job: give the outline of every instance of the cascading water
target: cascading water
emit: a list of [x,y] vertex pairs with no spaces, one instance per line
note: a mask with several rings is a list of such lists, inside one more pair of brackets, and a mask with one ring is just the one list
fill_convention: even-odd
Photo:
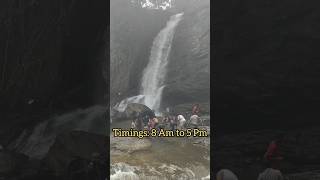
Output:
[[159,110],[161,101],[162,93],[164,87],[164,83],[167,71],[168,58],[171,50],[171,46],[175,31],[175,29],[182,17],[183,13],[172,16],[171,17],[164,29],[163,28],[154,40],[148,64],[144,71],[141,86],[141,94],[145,95],[144,104],[157,111]]
[[156,37],[153,42],[150,55],[149,62],[143,72],[143,76],[141,82],[140,95],[127,98],[116,105],[115,109],[121,112],[125,110],[127,104],[134,103],[139,103],[144,104],[153,109],[157,113],[159,113],[161,103],[162,93],[165,86],[164,84],[167,72],[167,66],[169,58],[168,58],[171,50],[171,46],[172,42],[175,32],[175,30],[183,15],[183,13],[179,13],[170,17],[169,21],[167,22],[166,27],[161,30]]

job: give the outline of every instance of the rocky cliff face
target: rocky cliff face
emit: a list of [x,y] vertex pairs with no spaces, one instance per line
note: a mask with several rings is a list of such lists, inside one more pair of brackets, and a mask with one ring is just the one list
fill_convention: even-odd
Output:
[[56,1],[46,0],[42,1],[36,0],[26,0],[8,1],[0,1],[0,112],[1,116],[0,127],[0,143],[4,143],[3,138],[11,138],[12,133],[21,128],[33,125],[41,120],[45,119],[43,114],[47,115],[80,107],[84,107],[101,102],[105,103],[107,101],[103,97],[106,93],[107,85],[103,77],[103,63],[106,64],[106,57],[103,49],[107,41],[106,33],[107,27],[107,1],[101,0],[92,2],[88,0],[61,1],[61,0]]
[[[1,6],[0,23],[0,50],[0,70],[1,74],[0,83],[1,110],[7,109],[13,109],[19,111],[25,107],[29,100],[33,99],[35,104],[39,106],[46,107],[53,104],[59,107],[63,107],[63,101],[72,104],[89,104],[93,102],[94,97],[89,96],[91,90],[96,88],[95,84],[89,82],[97,82],[93,79],[99,79],[102,75],[101,60],[97,56],[103,45],[103,34],[106,29],[106,4],[101,1],[90,3],[86,0],[77,0],[68,2],[62,1],[48,1],[28,0],[26,1],[2,1],[0,5]],[[84,101],[78,101],[79,97]]]
[[[210,85],[209,80],[210,75],[209,70],[210,61],[209,52],[210,33],[209,20],[210,18],[209,1],[176,1],[175,8],[165,11],[159,11],[136,8],[132,6],[124,1],[113,1],[110,5],[118,8],[111,8],[111,65],[110,69],[111,83],[111,95],[116,100],[132,95],[136,95],[139,91],[143,68],[147,65],[153,40],[160,31],[165,25],[171,15],[182,12],[185,12],[184,18],[177,27],[176,34],[173,41],[167,78],[166,82],[167,86],[164,90],[163,101],[164,105],[173,105],[190,102],[209,101],[209,89]],[[123,94],[117,98],[115,97],[119,92]],[[113,12],[112,9],[118,9]]]
[[185,12],[185,14],[177,29],[173,42],[169,63],[169,69],[167,77],[166,87],[164,90],[164,95],[163,100],[165,104],[174,105],[191,102],[209,102],[210,94],[210,7],[209,1],[205,0],[206,1],[187,1],[186,7],[180,9]]

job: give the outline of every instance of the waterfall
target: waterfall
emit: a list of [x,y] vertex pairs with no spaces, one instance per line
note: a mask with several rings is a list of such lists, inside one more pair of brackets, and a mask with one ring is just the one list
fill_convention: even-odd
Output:
[[159,110],[161,101],[162,93],[164,86],[164,82],[166,77],[168,60],[169,55],[171,50],[171,46],[175,31],[177,25],[181,19],[183,14],[181,13],[170,17],[170,19],[167,23],[166,27],[160,31],[160,32],[156,37],[153,42],[150,55],[149,62],[147,66],[144,70],[143,75],[141,86],[141,94],[145,95],[144,104],[158,112]]
[[119,111],[124,111],[127,104],[134,103],[139,103],[144,104],[153,109],[157,113],[159,113],[161,102],[162,94],[165,84],[164,84],[167,72],[167,68],[172,41],[175,33],[175,30],[183,15],[183,12],[175,15],[171,16],[165,27],[161,30],[155,38],[150,53],[149,62],[143,72],[143,76],[141,82],[140,95],[127,98],[116,105],[115,108]]

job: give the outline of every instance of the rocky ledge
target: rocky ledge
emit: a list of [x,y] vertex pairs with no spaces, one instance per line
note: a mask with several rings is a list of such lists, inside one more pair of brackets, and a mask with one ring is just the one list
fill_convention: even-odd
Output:
[[110,138],[110,153],[113,155],[126,154],[130,154],[134,152],[139,151],[148,150],[152,145],[151,141],[148,139],[144,138],[140,139],[136,137],[115,137],[111,135]]
[[108,137],[80,131],[72,131],[70,132],[61,134],[56,138],[55,143],[51,146],[49,151],[43,159],[39,160],[31,159],[24,155],[11,152],[5,149],[0,151],[0,179],[13,180],[56,179],[66,179],[71,180],[75,179],[80,180],[99,180],[107,178],[107,162],[110,162],[106,156],[109,148]]

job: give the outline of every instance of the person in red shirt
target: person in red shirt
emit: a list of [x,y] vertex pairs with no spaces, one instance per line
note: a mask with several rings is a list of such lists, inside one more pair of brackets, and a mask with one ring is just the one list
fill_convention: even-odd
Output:
[[265,154],[264,155],[265,160],[269,163],[272,168],[278,168],[279,164],[280,161],[284,159],[283,158],[281,154],[279,146],[280,146],[283,140],[284,135],[282,134],[276,136],[275,140],[271,141],[269,145]]

